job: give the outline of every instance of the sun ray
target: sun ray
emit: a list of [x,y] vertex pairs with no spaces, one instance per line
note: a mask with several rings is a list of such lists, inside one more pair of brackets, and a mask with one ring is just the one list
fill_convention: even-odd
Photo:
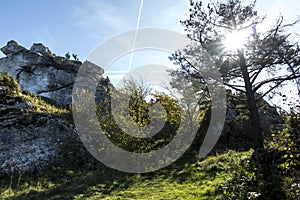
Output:
[[237,32],[237,31],[227,34],[223,43],[226,51],[236,51],[236,50],[241,48],[246,44],[247,40],[247,35],[245,33],[241,32]]

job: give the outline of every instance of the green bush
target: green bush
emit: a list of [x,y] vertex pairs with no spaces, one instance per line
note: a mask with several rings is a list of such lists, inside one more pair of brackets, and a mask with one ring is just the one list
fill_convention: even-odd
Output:
[[300,113],[293,113],[284,115],[285,119],[285,124],[276,127],[277,130],[272,134],[272,140],[266,142],[266,148],[257,150],[252,156],[252,158],[246,162],[241,163],[239,168],[235,171],[235,175],[226,185],[222,187],[223,195],[223,199],[288,199],[295,200],[300,198],[299,194],[300,190],[300,130]]
[[252,158],[248,160],[244,160],[236,170],[233,177],[226,185],[222,187],[223,193],[223,199],[230,199],[234,200],[239,199],[286,199],[286,196],[283,185],[283,180],[277,167],[276,163],[272,163],[277,152],[271,152],[264,150],[253,152]]
[[283,153],[282,154],[282,159],[281,168],[287,172],[295,170],[300,169],[300,113],[291,113],[290,115],[286,115],[285,117],[286,121],[284,125],[283,129],[272,135],[274,139],[278,144],[278,150]]
[[300,113],[293,113],[285,115],[285,123],[282,129],[272,134],[273,138],[273,144],[277,150],[281,153],[280,165],[279,166],[281,170],[282,176],[284,176],[284,186],[286,193],[287,199],[298,199],[300,198],[299,194],[300,190]]
[[[165,125],[155,136],[147,138],[140,138],[134,137],[126,133],[119,127],[115,121],[110,109],[105,112],[102,108],[108,106],[104,104],[109,104],[109,102],[102,102],[98,104],[97,109],[97,113],[100,124],[106,135],[113,143],[122,148],[128,151],[135,152],[147,152],[158,149],[164,146],[170,142],[173,138],[179,125],[180,119],[180,114],[181,110],[174,100],[165,96],[157,96],[157,100],[156,102],[163,106],[166,110],[167,115],[165,121]],[[152,103],[148,102],[143,99],[138,98],[138,96],[132,96],[128,110],[131,120],[138,124],[141,128],[142,127],[150,123],[149,113],[150,107]],[[124,117],[120,115],[121,119]],[[127,122],[124,119],[123,122]]]
[[10,76],[7,72],[4,72],[0,74],[0,87],[1,87],[10,95],[17,95],[19,94],[21,90],[19,85],[17,81],[17,80]]

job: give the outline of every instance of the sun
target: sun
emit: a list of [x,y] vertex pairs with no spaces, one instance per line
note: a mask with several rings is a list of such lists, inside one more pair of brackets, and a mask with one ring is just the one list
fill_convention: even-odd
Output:
[[223,43],[226,51],[236,51],[238,49],[243,48],[246,43],[247,39],[246,33],[240,32],[235,31],[235,32],[230,33],[227,35],[226,36]]

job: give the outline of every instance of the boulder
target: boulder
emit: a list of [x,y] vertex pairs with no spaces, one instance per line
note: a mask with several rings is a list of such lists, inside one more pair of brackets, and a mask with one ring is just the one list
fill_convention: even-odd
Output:
[[51,55],[52,53],[49,48],[40,43],[35,43],[31,46],[30,51],[43,54],[47,54]]
[[[50,99],[60,106],[67,107],[69,106],[72,100],[72,89],[77,72],[82,63],[79,61],[70,60],[63,57],[55,56],[52,54],[49,48],[39,43],[33,44],[29,51],[21,46],[15,41],[9,41],[6,46],[2,47],[1,49],[7,56],[0,59],[0,71],[8,72],[12,77],[16,78],[23,90],[29,91],[37,95]],[[103,70],[100,70],[101,74],[103,74]]]
[[24,51],[28,50],[27,49],[18,44],[16,41],[12,40],[11,40],[9,41],[8,41],[6,46],[2,47],[1,50],[5,55],[14,54]]

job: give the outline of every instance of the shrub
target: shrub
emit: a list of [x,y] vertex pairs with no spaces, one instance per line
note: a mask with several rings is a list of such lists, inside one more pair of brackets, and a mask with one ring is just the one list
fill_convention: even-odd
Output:
[[10,76],[7,72],[4,72],[0,74],[0,87],[1,87],[10,95],[17,95],[19,94],[21,90],[19,85],[17,81],[17,80]]

